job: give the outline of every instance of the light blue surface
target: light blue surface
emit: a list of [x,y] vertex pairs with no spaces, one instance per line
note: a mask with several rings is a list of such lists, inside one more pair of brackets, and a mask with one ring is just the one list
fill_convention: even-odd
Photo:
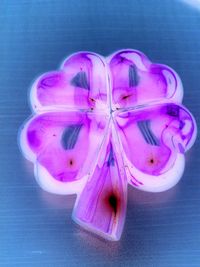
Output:
[[113,243],[99,239],[83,230],[70,219],[75,196],[62,197],[49,194],[41,190],[34,179],[32,164],[26,161],[21,155],[17,146],[17,132],[20,125],[31,113],[28,105],[27,94],[29,86],[35,77],[44,72],[56,69],[63,58],[72,53],[81,50],[87,50],[106,55],[118,49],[127,48],[133,48],[143,51],[152,61],[167,64],[176,70],[182,79],[185,90],[184,99],[184,104],[194,115],[199,126],[200,117],[200,9],[194,8],[178,0],[117,1],[61,0],[0,0],[0,7],[0,192],[0,266],[40,267],[87,266],[179,267],[187,267],[200,266],[200,143],[199,138],[192,149],[187,153],[185,173],[180,183],[172,189],[166,192],[158,194],[153,194],[142,192],[129,188],[127,217],[121,242]]

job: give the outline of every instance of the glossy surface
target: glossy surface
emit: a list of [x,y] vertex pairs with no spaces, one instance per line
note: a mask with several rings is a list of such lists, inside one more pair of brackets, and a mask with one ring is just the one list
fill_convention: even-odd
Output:
[[83,227],[109,240],[117,241],[121,239],[126,213],[127,183],[141,190],[153,192],[165,191],[175,185],[180,179],[184,169],[184,154],[194,143],[197,132],[195,120],[186,108],[180,105],[183,95],[183,89],[179,76],[167,66],[153,63],[142,53],[136,50],[124,49],[106,58],[90,52],[78,52],[68,57],[57,72],[51,72],[41,76],[34,83],[30,92],[30,103],[34,113],[32,118],[21,127],[19,134],[19,144],[25,157],[34,163],[35,177],[43,189],[50,193],[63,194],[78,194],[72,218]]
[[[187,167],[182,180],[175,188],[164,193],[153,194],[129,189],[127,220],[124,233],[119,245],[107,243],[97,239],[83,231],[70,221],[70,216],[75,199],[68,197],[60,197],[48,194],[40,190],[34,181],[32,173],[32,166],[23,161],[16,145],[16,135],[19,125],[30,113],[24,98],[31,79],[46,70],[56,69],[58,61],[66,54],[66,48],[70,53],[83,49],[99,52],[104,55],[123,47],[133,47],[133,39],[135,47],[143,51],[155,62],[162,62],[173,67],[180,74],[185,88],[184,103],[194,115],[198,125],[199,103],[199,91],[197,87],[199,63],[198,56],[193,47],[198,50],[199,43],[198,24],[199,12],[179,2],[164,2],[161,9],[156,1],[152,1],[150,6],[139,6],[136,2],[127,9],[126,5],[120,2],[118,8],[112,3],[107,5],[107,9],[101,5],[91,7],[87,4],[76,4],[70,2],[61,8],[51,1],[44,5],[40,3],[33,4],[23,1],[19,7],[10,2],[1,21],[11,22],[3,32],[1,46],[3,53],[1,68],[2,73],[1,90],[1,111],[2,117],[1,138],[1,178],[1,186],[3,201],[1,201],[1,222],[4,223],[1,236],[3,248],[0,252],[4,265],[16,266],[49,266],[53,265],[60,266],[84,264],[91,265],[95,262],[99,265],[118,265],[123,264],[129,266],[134,262],[136,266],[199,266],[199,179],[199,145],[198,141],[186,157]],[[104,15],[112,17],[113,24],[108,20],[103,19],[101,10],[104,10]],[[119,33],[127,36],[125,40],[119,39]],[[129,32],[128,22],[134,25]],[[38,42],[34,42],[36,35],[40,36]],[[71,28],[76,29],[76,34],[72,34]],[[20,13],[25,7],[27,12]],[[64,37],[63,32],[69,33]],[[121,17],[123,9],[125,15]]]

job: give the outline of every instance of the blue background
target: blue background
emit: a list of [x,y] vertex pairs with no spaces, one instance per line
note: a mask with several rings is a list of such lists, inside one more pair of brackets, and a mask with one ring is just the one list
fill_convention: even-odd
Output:
[[17,146],[17,135],[18,129],[22,123],[30,114],[27,97],[28,88],[35,77],[47,71],[57,69],[62,59],[71,53],[81,50],[89,50],[105,55],[122,48],[134,48],[142,51],[149,56],[152,61],[168,64],[178,72],[182,79],[185,90],[184,103],[194,115],[199,126],[200,113],[200,8],[190,6],[182,1],[176,0],[131,0],[102,1],[78,0],[33,0],[0,0],[0,266],[40,267],[85,266],[98,266],[171,267],[200,266],[200,142],[198,138],[192,149],[186,154],[186,169],[183,177],[177,186],[167,192],[156,194],[142,192],[129,188],[127,217],[123,234],[120,242],[112,243],[98,238],[83,230],[71,220],[71,213],[76,196],[59,196],[48,194],[40,189],[33,176],[33,166],[22,157]]

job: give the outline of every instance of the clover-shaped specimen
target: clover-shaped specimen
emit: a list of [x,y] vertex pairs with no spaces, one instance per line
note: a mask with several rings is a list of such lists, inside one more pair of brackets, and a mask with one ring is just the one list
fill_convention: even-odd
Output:
[[184,167],[184,152],[190,148],[194,142],[196,135],[196,125],[194,119],[187,109],[181,105],[183,94],[182,84],[179,77],[172,69],[165,65],[152,63],[144,54],[135,50],[121,50],[106,58],[91,52],[79,52],[72,55],[65,60],[59,70],[50,72],[41,76],[34,82],[30,94],[30,99],[33,115],[21,128],[20,137],[20,144],[25,157],[34,163],[35,177],[42,188],[49,192],[59,194],[78,194],[73,212],[73,219],[83,227],[111,240],[119,240],[122,232],[125,219],[127,200],[127,185],[146,191],[157,192],[164,191],[175,185],[181,177]]

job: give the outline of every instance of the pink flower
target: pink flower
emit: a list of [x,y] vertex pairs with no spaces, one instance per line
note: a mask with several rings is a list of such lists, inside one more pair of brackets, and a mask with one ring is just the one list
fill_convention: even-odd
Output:
[[49,192],[59,194],[78,194],[73,213],[73,219],[82,226],[110,240],[119,240],[122,232],[125,218],[127,202],[127,185],[129,184],[141,190],[155,192],[167,190],[176,184],[182,175],[184,167],[184,152],[190,148],[194,142],[197,130],[194,119],[187,109],[181,105],[183,94],[182,84],[177,74],[170,68],[164,65],[151,63],[145,55],[135,50],[121,50],[106,58],[91,52],[80,52],[72,55],[65,60],[59,70],[47,73],[41,76],[34,82],[30,94],[30,100],[33,113],[33,117],[22,126],[20,137],[20,144],[25,157],[34,163],[36,179],[42,188]]

